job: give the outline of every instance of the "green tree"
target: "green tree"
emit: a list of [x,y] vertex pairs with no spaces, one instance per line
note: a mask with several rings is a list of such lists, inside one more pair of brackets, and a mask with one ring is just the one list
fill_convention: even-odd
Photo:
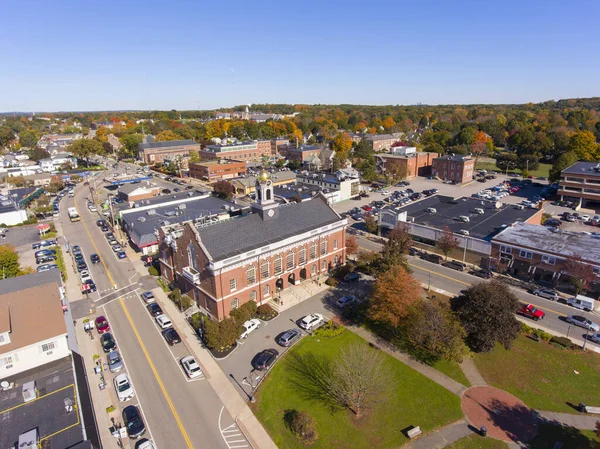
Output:
[[15,137],[15,135],[11,128],[7,126],[0,126],[0,148],[8,146],[8,145]]
[[511,347],[512,343],[517,337],[521,326],[514,316],[520,302],[507,285],[499,281],[494,280],[476,284],[464,290],[462,294],[452,299],[452,308],[457,314],[467,334],[466,343],[473,352],[488,352],[494,348],[497,341],[507,349]]
[[392,266],[399,265],[403,266],[406,270],[410,272],[406,256],[412,244],[412,239],[409,233],[408,225],[405,223],[397,223],[394,228],[388,235],[388,239],[384,245],[380,254],[374,264],[375,270],[378,272],[384,272],[389,270]]
[[66,149],[77,157],[86,161],[86,166],[89,166],[89,157],[93,155],[100,155],[104,154],[104,148],[101,142],[97,140],[93,139],[79,139],[71,143]]
[[44,149],[37,146],[34,146],[28,153],[29,159],[33,161],[38,162],[43,159],[49,158],[50,154]]
[[371,215],[367,215],[364,220],[365,226],[366,226],[366,230],[371,233],[376,233],[378,229],[378,225],[377,220]]
[[5,279],[15,277],[21,275],[21,269],[19,263],[19,258],[18,254],[13,246],[9,245],[0,245],[0,279]]
[[460,245],[458,240],[452,231],[448,226],[445,226],[441,234],[436,242],[436,247],[440,249],[445,256],[446,261],[450,253]]
[[562,171],[578,161],[577,153],[570,151],[563,154],[558,157],[551,168],[549,174],[549,180],[552,182],[558,182],[560,179],[560,175]]
[[522,154],[518,156],[518,168],[525,171],[534,171],[538,169],[540,165],[539,161],[539,157],[532,154]]
[[35,131],[31,130],[25,130],[20,133],[19,134],[19,140],[20,144],[24,147],[34,147],[38,141],[38,137]]
[[59,177],[53,177],[53,178],[48,186],[44,187],[45,191],[50,193],[55,194],[59,191],[64,188],[64,184],[61,178]]
[[456,137],[456,143],[460,145],[471,145],[475,139],[475,135],[477,131],[473,126],[467,126],[462,129]]
[[501,153],[496,158],[496,165],[500,170],[504,172],[508,170],[515,170],[518,166],[518,155],[511,153]]
[[137,157],[138,151],[138,145],[142,143],[143,139],[142,134],[126,134],[119,138],[119,140],[126,152],[127,156],[132,157]]
[[190,151],[189,163],[190,162],[200,162],[200,158],[199,153],[198,151]]
[[580,131],[571,136],[569,143],[569,150],[575,153],[579,160],[590,161],[594,161],[600,157],[598,146],[594,134],[588,131]]

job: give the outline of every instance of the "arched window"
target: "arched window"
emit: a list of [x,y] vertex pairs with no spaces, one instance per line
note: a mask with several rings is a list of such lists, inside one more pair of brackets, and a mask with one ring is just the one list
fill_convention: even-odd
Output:
[[261,278],[264,279],[268,278],[269,276],[270,270],[269,261],[264,261],[261,265]]
[[323,259],[322,264],[321,270],[324,271],[326,270],[327,266],[327,262],[328,261],[324,260]]
[[312,276],[316,275],[317,271],[317,267],[314,263],[311,268],[311,274]]
[[316,243],[314,242],[312,243],[311,244],[309,250],[309,260],[312,260],[316,258]]
[[286,269],[288,270],[292,270],[294,267],[295,266],[294,261],[294,254],[295,253],[291,252],[286,256]]
[[256,301],[257,297],[257,293],[254,289],[252,292],[251,290],[249,297],[251,301]]
[[327,254],[327,241],[325,240],[324,239],[321,243],[321,254],[322,256]]
[[247,283],[248,285],[252,284],[256,282],[256,270],[254,265],[250,265],[247,269],[246,274],[247,279]]
[[191,243],[189,243],[187,248],[188,258],[188,266],[192,267],[193,268],[197,271],[198,271],[198,261],[195,246]]
[[264,296],[266,297],[270,295],[270,287],[269,285],[265,285],[264,290]]
[[231,310],[236,309],[238,308],[239,304],[239,299],[237,298],[233,298],[231,302]]
[[339,257],[336,255],[334,258],[334,265],[338,265],[339,261]]
[[266,191],[266,199],[267,201],[271,200],[271,190],[269,187]]
[[303,247],[301,247],[298,252],[298,264],[300,265],[304,265],[306,262],[306,249]]
[[282,269],[282,259],[281,255],[278,255],[274,260],[274,274],[277,275],[281,274],[283,270]]

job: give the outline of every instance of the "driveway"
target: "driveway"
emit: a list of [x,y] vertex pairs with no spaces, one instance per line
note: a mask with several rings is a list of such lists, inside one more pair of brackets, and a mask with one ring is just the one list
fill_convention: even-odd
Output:
[[238,348],[226,358],[218,361],[220,366],[242,396],[247,399],[262,379],[264,372],[254,371],[251,365],[251,361],[257,354],[265,349],[273,348],[277,350],[281,356],[289,349],[279,346],[275,341],[276,337],[291,328],[300,329],[302,337],[306,336],[307,332],[301,329],[297,324],[300,319],[311,313],[321,313],[326,319],[330,319],[339,311],[334,304],[336,299],[347,294],[352,294],[361,300],[367,297],[367,293],[370,289],[370,282],[361,280],[350,284],[341,283],[337,288],[333,288],[320,293],[280,313],[278,317],[268,322],[261,322],[261,326],[250,334],[244,341],[238,341]]

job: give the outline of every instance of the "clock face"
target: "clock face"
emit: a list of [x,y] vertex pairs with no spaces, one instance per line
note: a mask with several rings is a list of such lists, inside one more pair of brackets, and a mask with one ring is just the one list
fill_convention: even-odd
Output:
[[270,186],[272,182],[271,181],[267,181],[266,185],[269,186]]
[[273,217],[275,213],[273,209],[272,209],[268,211],[268,215],[269,217]]

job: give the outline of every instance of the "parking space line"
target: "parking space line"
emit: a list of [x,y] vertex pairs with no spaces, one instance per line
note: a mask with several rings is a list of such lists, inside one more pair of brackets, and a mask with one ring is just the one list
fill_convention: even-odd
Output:
[[72,387],[74,388],[74,383],[71,384],[41,396],[35,398],[27,402],[22,403],[4,410],[0,411],[0,415],[32,403],[39,400]]
[[218,423],[219,429],[223,440],[229,449],[247,448],[251,447],[248,441],[243,433],[236,423],[234,423],[225,428],[221,428],[221,420],[224,409],[223,405],[219,414]]

